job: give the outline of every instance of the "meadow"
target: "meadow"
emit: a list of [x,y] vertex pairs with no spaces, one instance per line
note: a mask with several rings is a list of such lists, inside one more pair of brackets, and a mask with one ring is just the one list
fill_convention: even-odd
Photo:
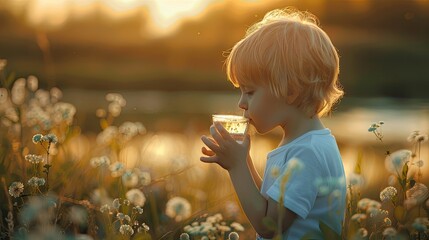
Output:
[[[0,148],[1,239],[226,239],[253,239],[255,233],[241,211],[225,172],[216,167],[199,162],[201,142],[199,129],[208,128],[209,122],[205,125],[178,131],[154,131],[157,125],[151,122],[146,128],[144,116],[138,121],[121,118],[121,112],[127,105],[127,97],[117,93],[108,93],[103,98],[104,106],[93,110],[94,118],[89,118],[99,131],[91,132],[78,125],[76,117],[79,110],[74,104],[63,100],[63,92],[55,87],[47,90],[39,88],[37,76],[16,79],[5,71],[7,62],[3,59],[0,64],[1,80],[0,97],[1,141]],[[407,139],[390,141],[384,136],[390,121],[362,122],[368,127],[358,130],[366,133],[370,146],[358,147],[339,141],[347,174],[346,184],[348,189],[346,216],[341,237],[320,224],[326,239],[429,239],[429,195],[426,165],[428,149],[428,136],[425,132],[411,131]],[[263,169],[265,154],[276,145],[271,138],[262,136],[254,139],[251,155],[260,161],[256,163],[259,169]],[[319,191],[325,194],[335,194],[337,183],[327,179],[318,183]]]

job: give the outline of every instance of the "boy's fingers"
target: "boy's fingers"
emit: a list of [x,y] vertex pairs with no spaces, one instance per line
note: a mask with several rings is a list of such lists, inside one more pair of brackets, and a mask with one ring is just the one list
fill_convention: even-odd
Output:
[[217,122],[215,122],[214,125],[217,131],[218,131],[221,136],[227,140],[232,140],[232,138],[230,134],[223,126],[223,125]]
[[202,149],[201,149],[203,154],[207,155],[208,156],[214,156],[215,154],[212,150],[205,148],[207,147],[202,147]]
[[214,152],[218,151],[219,150],[219,146],[211,139],[207,138],[209,137],[203,136],[202,135],[201,139],[207,146],[209,148]]
[[213,157],[200,157],[200,161],[207,163],[217,163],[217,158],[212,156]]

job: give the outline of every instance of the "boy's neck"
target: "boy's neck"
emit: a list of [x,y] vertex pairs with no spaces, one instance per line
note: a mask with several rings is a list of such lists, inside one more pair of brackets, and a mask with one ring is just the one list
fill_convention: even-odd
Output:
[[282,140],[279,145],[280,146],[286,145],[295,139],[306,133],[310,131],[317,130],[325,129],[326,128],[323,124],[319,117],[316,116],[312,118],[306,117],[291,119],[284,125],[282,126],[283,132],[283,136]]

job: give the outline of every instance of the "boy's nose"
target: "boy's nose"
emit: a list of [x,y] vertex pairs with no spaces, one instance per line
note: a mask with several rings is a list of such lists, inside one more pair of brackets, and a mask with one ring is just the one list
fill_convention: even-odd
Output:
[[245,110],[247,110],[247,104],[245,100],[243,98],[243,96],[242,96],[239,101],[238,104],[239,108]]

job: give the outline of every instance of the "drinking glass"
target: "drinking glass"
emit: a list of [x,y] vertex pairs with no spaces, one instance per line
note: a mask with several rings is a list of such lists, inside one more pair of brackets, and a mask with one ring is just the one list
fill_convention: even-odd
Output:
[[224,128],[229,132],[233,139],[235,139],[238,143],[242,143],[245,137],[247,130],[249,122],[249,119],[239,115],[238,115],[213,114],[212,117],[213,123],[217,122],[221,123]]

